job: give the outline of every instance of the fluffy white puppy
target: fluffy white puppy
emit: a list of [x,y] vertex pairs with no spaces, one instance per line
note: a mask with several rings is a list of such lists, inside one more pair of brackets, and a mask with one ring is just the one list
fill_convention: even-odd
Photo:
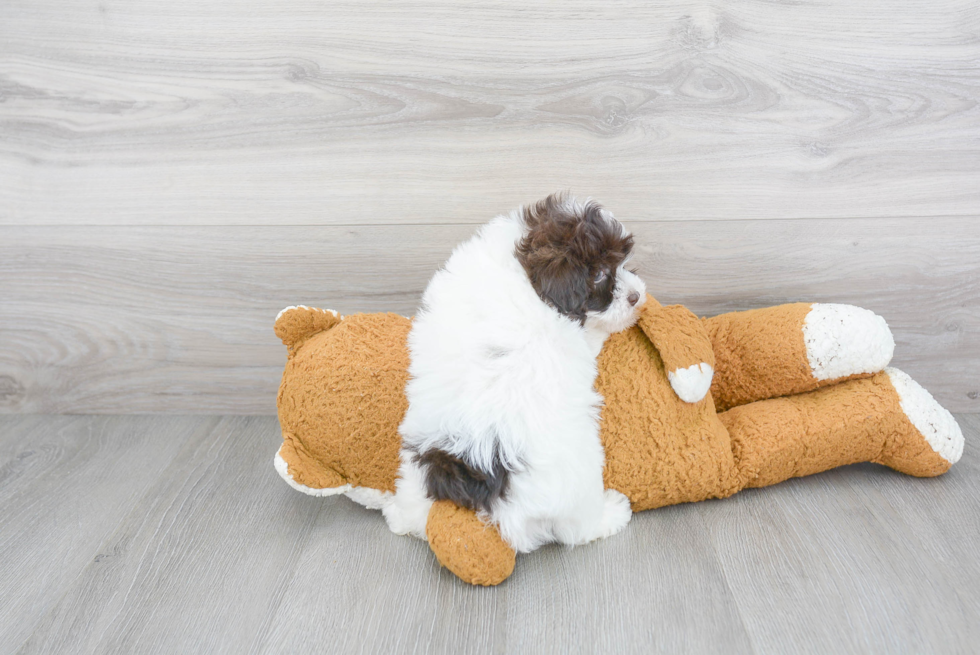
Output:
[[599,436],[600,398],[593,385],[597,373],[596,358],[607,336],[635,324],[646,290],[639,277],[623,268],[633,246],[632,237],[613,216],[598,205],[555,194],[536,204],[496,218],[456,250],[428,286],[408,339],[411,360],[406,390],[409,406],[400,428],[403,444],[395,497],[383,512],[393,532],[423,537],[432,500],[447,499],[476,510],[497,526],[503,539],[519,552],[528,552],[547,542],[579,544],[616,533],[628,523],[632,513],[626,496],[603,487],[604,456]]

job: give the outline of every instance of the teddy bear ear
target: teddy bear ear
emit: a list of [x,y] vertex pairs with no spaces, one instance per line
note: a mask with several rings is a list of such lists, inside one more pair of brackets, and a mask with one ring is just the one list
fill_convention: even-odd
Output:
[[288,348],[290,356],[304,341],[315,334],[328,330],[340,323],[342,318],[336,311],[321,309],[301,305],[287,307],[280,312],[275,320],[274,330],[276,334]]

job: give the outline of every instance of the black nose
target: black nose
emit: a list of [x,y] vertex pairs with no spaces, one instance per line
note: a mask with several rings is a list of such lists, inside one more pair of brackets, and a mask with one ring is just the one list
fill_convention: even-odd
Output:
[[635,306],[639,300],[639,294],[634,291],[628,295],[627,300],[631,306]]

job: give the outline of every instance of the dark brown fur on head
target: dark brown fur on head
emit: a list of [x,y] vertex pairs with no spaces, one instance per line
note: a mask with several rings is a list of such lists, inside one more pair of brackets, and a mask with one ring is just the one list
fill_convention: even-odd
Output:
[[[616,281],[616,270],[629,254],[633,245],[632,237],[624,234],[619,222],[603,215],[602,207],[594,201],[575,205],[563,194],[554,194],[523,210],[527,232],[518,244],[515,253],[540,298],[561,313],[584,324],[588,311],[602,312],[612,303]],[[601,271],[606,275],[597,281]]]

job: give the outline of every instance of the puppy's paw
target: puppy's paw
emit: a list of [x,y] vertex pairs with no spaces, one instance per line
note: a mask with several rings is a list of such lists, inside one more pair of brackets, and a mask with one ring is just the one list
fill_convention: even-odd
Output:
[[713,368],[708,364],[703,362],[689,367],[669,372],[668,377],[671,386],[679,398],[688,403],[696,403],[703,399],[710,388],[713,376]]
[[432,501],[424,498],[411,501],[396,496],[382,508],[382,513],[391,532],[398,535],[410,535],[422,539],[426,539],[426,526]]
[[622,493],[612,489],[605,489],[604,509],[600,531],[596,538],[606,538],[619,532],[628,524],[632,516],[632,512],[629,499]]

